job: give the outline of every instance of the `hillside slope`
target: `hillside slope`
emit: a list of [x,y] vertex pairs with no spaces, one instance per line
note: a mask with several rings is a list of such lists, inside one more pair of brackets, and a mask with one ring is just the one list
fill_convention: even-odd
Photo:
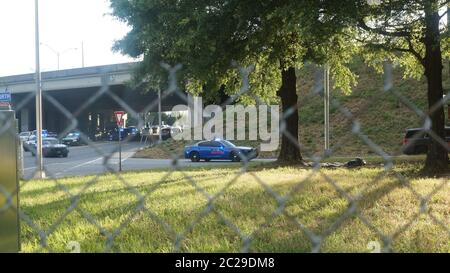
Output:
[[[390,154],[400,153],[403,136],[406,128],[421,127],[423,121],[414,111],[401,102],[395,94],[398,94],[412,103],[419,109],[425,112],[427,108],[426,89],[425,79],[419,81],[412,79],[403,79],[402,72],[399,68],[394,68],[393,79],[393,87],[392,92],[383,92],[383,75],[379,74],[359,61],[355,61],[352,68],[358,75],[358,85],[353,88],[351,94],[346,95],[338,90],[331,90],[331,99],[341,105],[341,109],[346,109],[352,113],[355,119],[360,123],[362,133],[383,150]],[[312,94],[314,82],[314,68],[308,66],[298,79],[300,124],[300,133],[301,143],[306,147],[309,154],[323,153],[323,125],[324,121],[323,98],[319,95]],[[353,124],[351,120],[347,119],[337,107],[331,106],[330,112],[331,134],[331,142],[335,155],[355,156],[373,154],[374,150],[355,135],[351,133]],[[450,86],[447,68],[444,72],[445,78],[445,89]]]
[[[352,113],[355,119],[361,126],[361,132],[380,149],[389,154],[393,155],[400,154],[403,137],[406,128],[421,127],[424,121],[411,109],[406,106],[395,94],[399,95],[414,105],[420,110],[426,112],[427,106],[425,78],[420,81],[412,79],[403,79],[402,71],[398,68],[394,68],[393,79],[393,89],[389,92],[383,92],[383,75],[377,74],[373,69],[368,67],[359,60],[355,60],[351,68],[358,76],[358,85],[353,88],[351,94],[345,94],[338,90],[331,90],[331,100],[342,107],[331,106],[330,112],[331,130],[331,142],[334,156],[364,156],[377,154],[373,146],[368,145],[359,137],[352,133],[353,122],[346,118],[340,110],[345,109]],[[324,112],[323,99],[320,94],[313,93],[317,68],[311,65],[305,67],[298,73],[299,119],[300,129],[299,133],[303,156],[323,155],[324,144],[323,137]],[[174,155],[183,156],[183,146],[191,142],[167,140],[160,145],[140,151],[136,155],[136,157],[157,158],[169,158]],[[450,81],[448,67],[444,71],[444,87],[448,94],[450,87]],[[236,144],[258,147],[259,143],[255,141],[235,141]],[[277,157],[277,151],[273,152],[263,152],[259,157]]]

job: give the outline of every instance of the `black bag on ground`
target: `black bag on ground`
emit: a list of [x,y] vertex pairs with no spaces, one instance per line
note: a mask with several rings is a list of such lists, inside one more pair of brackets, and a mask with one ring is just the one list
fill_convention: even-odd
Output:
[[344,165],[349,168],[359,167],[363,166],[367,164],[366,161],[361,158],[356,158],[354,159],[349,161]]

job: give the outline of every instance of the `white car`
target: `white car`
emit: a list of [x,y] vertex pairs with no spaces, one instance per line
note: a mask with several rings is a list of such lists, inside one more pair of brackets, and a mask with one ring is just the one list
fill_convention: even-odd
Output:
[[20,140],[23,142],[28,141],[26,140],[30,140],[29,139],[32,134],[31,132],[27,131],[25,132],[21,132],[19,135]]
[[34,135],[32,135],[28,138],[29,139],[23,142],[23,147],[24,151],[28,152],[29,150],[30,152],[30,148],[34,147],[36,143],[36,136]]

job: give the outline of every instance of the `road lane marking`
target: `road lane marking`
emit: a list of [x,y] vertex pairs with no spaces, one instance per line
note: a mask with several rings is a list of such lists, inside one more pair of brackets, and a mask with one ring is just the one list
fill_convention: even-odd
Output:
[[54,174],[56,175],[54,176],[59,175],[72,170],[80,167],[84,167],[83,166],[91,164],[101,159],[103,159],[103,157],[99,157],[99,158],[86,162],[76,165],[61,172]]
[[[100,157],[93,160],[76,165],[72,167],[61,172],[55,174],[55,175],[59,175],[65,172],[93,163],[103,158],[104,157]],[[136,152],[133,147],[132,151],[125,151],[121,153],[128,155],[126,157],[122,159],[122,163],[132,157]],[[66,164],[73,164],[73,162],[69,162],[53,163],[45,164],[45,162],[44,161],[45,166],[63,165]],[[118,163],[114,163],[110,161],[114,161],[115,157],[118,157],[118,152],[116,152],[110,157],[108,161],[112,164],[119,164]],[[35,166],[33,167],[29,167],[24,169],[25,171],[34,169],[37,167]]]
[[[62,165],[73,164],[73,162],[68,162],[52,163],[45,163],[44,161],[44,166],[49,167],[47,166]],[[35,166],[31,166],[33,167],[29,167],[22,169],[26,171],[27,170],[35,169],[37,167]]]
[[125,152],[130,154],[121,160],[122,163],[132,157],[136,152],[137,151],[133,151],[131,152]]

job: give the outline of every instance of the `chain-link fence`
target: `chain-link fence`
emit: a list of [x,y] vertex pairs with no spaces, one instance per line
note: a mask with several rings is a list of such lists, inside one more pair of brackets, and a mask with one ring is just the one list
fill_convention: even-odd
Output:
[[[20,204],[18,212],[22,226],[21,233],[22,251],[67,251],[142,252],[241,251],[245,252],[336,251],[450,251],[449,193],[448,176],[428,180],[415,175],[421,164],[403,162],[397,158],[408,148],[420,142],[422,138],[435,139],[448,150],[449,139],[440,139],[431,129],[429,114],[450,102],[448,95],[429,111],[418,106],[401,90],[394,88],[393,77],[390,72],[385,75],[384,86],[377,97],[371,97],[363,107],[352,108],[351,99],[338,99],[331,93],[331,112],[344,126],[344,136],[338,140],[331,138],[331,148],[325,153],[300,136],[300,143],[286,129],[285,119],[294,112],[289,109],[280,114],[280,134],[285,134],[301,151],[307,164],[290,167],[276,165],[271,159],[251,161],[243,154],[239,154],[240,163],[225,164],[188,162],[184,150],[175,150],[157,138],[149,142],[138,140],[130,133],[122,139],[119,131],[116,139],[113,134],[100,145],[96,138],[79,129],[81,113],[105,96],[133,119],[138,130],[147,126],[144,114],[158,108],[158,99],[146,102],[146,106],[136,110],[104,80],[99,88],[74,110],[67,107],[55,96],[43,91],[44,109],[51,106],[57,110],[54,117],[64,116],[69,122],[56,138],[60,140],[75,130],[84,146],[69,148],[68,161],[45,160],[44,168],[47,180],[31,179],[36,167],[28,165],[24,166],[29,175],[20,184]],[[370,113],[371,106],[389,98],[396,100],[408,115],[416,115],[423,125],[421,130],[414,131],[408,142],[394,151],[387,151],[366,133],[359,115],[368,114],[378,116],[384,113]],[[366,166],[351,168],[344,163],[352,158],[333,158],[342,147],[355,145],[356,141],[371,151],[371,157],[376,158]],[[119,172],[119,163],[126,167],[131,156],[149,145],[170,155],[163,160],[155,157],[128,172]],[[241,90],[223,102],[222,107],[233,104],[242,96],[249,96],[259,105],[264,105],[263,100],[253,93],[249,80],[252,66],[239,69],[242,80]],[[188,103],[186,94],[177,84],[177,72],[181,66],[163,65],[168,75],[168,88],[161,92],[161,100],[171,96]],[[323,101],[323,85],[319,79],[308,92],[302,91],[299,100],[301,106],[315,100]],[[34,100],[34,92],[22,98],[13,108],[18,113]],[[72,173],[66,171],[79,166],[98,166],[78,177],[69,177]],[[10,201],[1,205],[0,213],[15,209]],[[396,218],[394,226],[383,226],[386,215]],[[32,144],[25,156],[29,162],[34,162]],[[393,204],[392,211],[383,211],[378,202],[389,208],[389,202]],[[1,190],[0,194],[7,200],[14,194]],[[174,146],[184,146],[185,142],[168,140]],[[92,152],[88,159],[79,156],[88,150]],[[323,119],[313,125],[323,129]],[[355,248],[355,243],[344,244],[355,239],[361,246]],[[424,216],[427,220],[425,224],[417,226]],[[180,183],[189,188],[177,188]],[[126,154],[119,159],[119,152]],[[356,164],[365,164],[357,159]]]

